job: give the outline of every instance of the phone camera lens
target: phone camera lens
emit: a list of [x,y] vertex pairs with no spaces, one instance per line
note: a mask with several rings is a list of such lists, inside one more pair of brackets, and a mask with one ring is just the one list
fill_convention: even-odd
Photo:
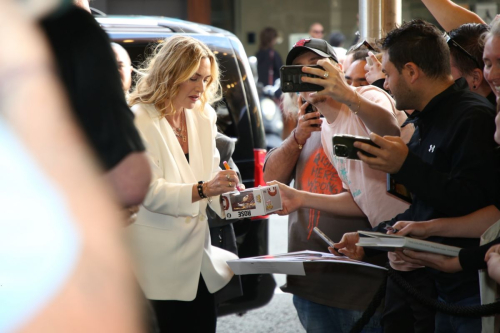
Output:
[[336,144],[334,147],[335,155],[341,157],[347,157],[348,155],[348,150],[347,146],[340,144]]

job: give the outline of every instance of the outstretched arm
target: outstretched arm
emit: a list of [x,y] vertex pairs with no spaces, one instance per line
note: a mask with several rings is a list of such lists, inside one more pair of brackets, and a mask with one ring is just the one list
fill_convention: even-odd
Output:
[[470,23],[485,23],[478,15],[468,10],[463,7],[456,4],[450,0],[422,0],[422,2],[427,8],[438,22],[442,26],[445,31],[450,31],[457,28],[463,24]]
[[331,213],[341,216],[362,217],[366,217],[354,200],[350,192],[344,192],[333,195],[313,193],[294,189],[284,184],[277,182],[271,182],[271,184],[277,184],[279,187],[283,206],[283,210],[276,212],[281,215],[286,215],[300,208],[309,208]]
[[[400,131],[399,126],[390,106],[388,106],[389,103],[388,96],[385,104],[382,100],[377,103],[363,96],[345,82],[344,74],[340,68],[334,65],[328,60],[319,60],[318,65],[322,66],[325,70],[303,66],[303,72],[319,76],[321,78],[316,78],[303,76],[302,81],[319,85],[326,88],[318,92],[311,94],[311,96],[328,96],[341,103],[345,104],[362,119],[369,130],[383,136],[386,135],[400,136]],[[323,76],[327,73],[327,77]]]
[[478,238],[494,223],[500,219],[500,212],[494,205],[490,205],[465,216],[449,218],[440,218],[428,221],[418,222],[400,221],[393,225],[398,230],[398,235],[406,236],[410,236],[418,238],[427,238],[431,236],[453,237],[474,238]]

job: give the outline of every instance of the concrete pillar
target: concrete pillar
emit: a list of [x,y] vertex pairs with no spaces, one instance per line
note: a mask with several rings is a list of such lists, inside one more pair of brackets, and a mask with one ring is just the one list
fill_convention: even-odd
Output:
[[401,0],[383,0],[382,7],[382,23],[381,28],[383,36],[396,27],[396,26],[401,24],[402,20],[402,9]]
[[382,37],[381,27],[382,17],[382,6],[383,0],[359,0],[359,10],[360,40],[366,40],[371,43],[375,41],[374,40]]

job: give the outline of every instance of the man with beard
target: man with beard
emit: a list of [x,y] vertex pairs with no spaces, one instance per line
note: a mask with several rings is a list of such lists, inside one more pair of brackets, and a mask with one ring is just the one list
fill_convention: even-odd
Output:
[[[449,49],[441,33],[435,26],[420,20],[414,20],[390,32],[382,42],[384,54],[382,64],[387,83],[396,101],[398,109],[415,109],[409,120],[415,124],[415,132],[407,146],[399,137],[381,137],[373,133],[369,136],[378,148],[357,142],[354,146],[375,156],[373,158],[359,152],[359,158],[373,169],[389,173],[412,193],[413,201],[408,210],[389,221],[378,225],[377,229],[382,231],[384,226],[392,225],[399,221],[423,221],[443,217],[453,217],[465,215],[492,204],[498,197],[499,180],[497,173],[498,162],[493,137],[495,130],[493,107],[486,99],[470,91],[464,77],[454,81],[451,75]],[[428,269],[437,289],[439,298],[446,303],[458,305],[479,305],[479,286],[477,272],[446,273]],[[436,332],[481,332],[481,318],[459,317],[437,312],[436,317]],[[363,249],[354,245],[359,237],[357,233],[345,234],[336,246],[343,254],[360,259],[365,255]],[[464,248],[477,246],[480,241],[476,238],[432,237],[432,241]],[[401,318],[395,312],[385,314],[384,323]],[[388,290],[397,292],[398,287],[389,283]],[[409,305],[392,303],[395,311],[395,306],[404,307]]]

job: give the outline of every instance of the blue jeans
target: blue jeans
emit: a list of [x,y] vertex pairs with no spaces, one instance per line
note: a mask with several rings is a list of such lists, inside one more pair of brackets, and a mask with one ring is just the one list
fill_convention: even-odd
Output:
[[[354,325],[356,321],[360,318],[363,312],[362,311],[350,310],[327,306],[312,302],[295,295],[293,297],[293,302],[298,314],[300,321],[307,333],[348,333]],[[367,333],[381,333],[382,331],[380,324],[381,315],[378,313],[375,314],[364,328],[362,332]]]
[[[480,333],[482,325],[481,324],[481,317],[459,317],[437,312],[435,322],[435,333]],[[480,305],[480,296],[479,295],[461,300],[452,304],[463,306]],[[443,301],[440,297],[439,301]]]

